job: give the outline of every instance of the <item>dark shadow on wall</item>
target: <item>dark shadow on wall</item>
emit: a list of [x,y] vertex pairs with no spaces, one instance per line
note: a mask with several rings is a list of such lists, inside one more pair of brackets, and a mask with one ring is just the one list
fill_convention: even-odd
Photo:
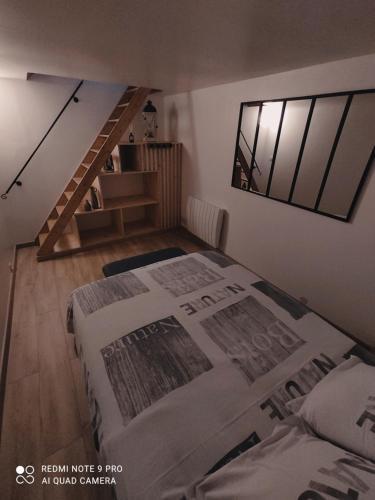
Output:
[[224,249],[227,247],[228,233],[229,222],[230,216],[229,212],[225,209],[223,219],[223,224],[220,238],[219,247],[220,249]]
[[358,211],[361,210],[361,205],[367,201],[369,196],[368,196],[367,192],[371,189],[370,186],[374,182],[373,179],[375,176],[375,160],[373,160],[369,170],[369,172],[360,191],[351,219],[351,222],[355,222],[356,216]]
[[[180,141],[183,143],[182,166],[182,222],[185,223],[186,205],[188,195],[197,196],[198,198],[201,191],[200,180],[198,168],[198,164],[197,137],[193,109],[192,94],[188,92],[185,99],[178,108],[175,102],[172,103],[167,112],[167,117],[166,130],[168,139],[172,141]],[[184,144],[184,130],[189,133],[189,141]],[[181,118],[183,113],[183,121]],[[181,125],[183,122],[183,130]]]

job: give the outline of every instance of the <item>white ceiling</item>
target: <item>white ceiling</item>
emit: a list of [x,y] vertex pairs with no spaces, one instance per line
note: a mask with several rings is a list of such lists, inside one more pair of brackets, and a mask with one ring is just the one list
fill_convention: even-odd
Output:
[[136,84],[163,89],[169,92],[189,90],[286,70],[375,52],[375,0],[0,0],[0,75],[31,72],[102,81]]

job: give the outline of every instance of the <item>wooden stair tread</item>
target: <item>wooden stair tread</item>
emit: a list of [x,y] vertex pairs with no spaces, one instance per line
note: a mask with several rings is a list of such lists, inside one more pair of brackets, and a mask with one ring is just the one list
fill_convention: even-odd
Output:
[[42,245],[46,239],[48,235],[48,233],[40,233],[38,237],[39,239],[39,245]]
[[56,211],[57,211],[58,215],[61,215],[62,211],[63,213],[64,207],[63,205],[59,205],[55,207]]
[[49,230],[51,230],[55,224],[55,223],[57,219],[50,219],[50,217],[47,221],[47,223]]
[[80,240],[78,236],[73,233],[66,233],[68,234],[63,234],[58,240],[54,246],[54,252],[63,252],[68,250],[75,249],[80,247]]
[[160,229],[156,227],[149,221],[143,220],[139,221],[129,222],[124,225],[125,231],[124,237],[129,238],[137,236],[140,236],[144,234],[148,234],[153,232],[160,231]]

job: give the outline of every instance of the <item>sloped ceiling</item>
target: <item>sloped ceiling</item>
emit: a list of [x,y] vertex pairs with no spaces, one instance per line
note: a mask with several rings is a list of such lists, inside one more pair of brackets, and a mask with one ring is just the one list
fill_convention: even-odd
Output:
[[32,72],[101,81],[147,85],[172,92],[204,87],[375,52],[375,0],[54,0],[0,0],[0,75],[6,73],[7,67],[20,73]]

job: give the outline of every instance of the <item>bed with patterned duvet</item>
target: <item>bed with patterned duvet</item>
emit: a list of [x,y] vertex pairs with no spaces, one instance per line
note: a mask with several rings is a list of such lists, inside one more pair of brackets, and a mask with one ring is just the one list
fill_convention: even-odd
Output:
[[289,401],[307,393],[335,367],[353,352],[367,354],[356,343],[298,302],[223,255],[212,251],[204,251],[157,263],[83,286],[72,293],[68,317],[68,330],[74,334],[85,377],[94,437],[100,457],[105,463],[123,465],[123,472],[115,475],[117,500],[181,499],[187,487],[201,477],[217,469],[237,455],[268,437],[276,425],[291,413],[285,405]]

